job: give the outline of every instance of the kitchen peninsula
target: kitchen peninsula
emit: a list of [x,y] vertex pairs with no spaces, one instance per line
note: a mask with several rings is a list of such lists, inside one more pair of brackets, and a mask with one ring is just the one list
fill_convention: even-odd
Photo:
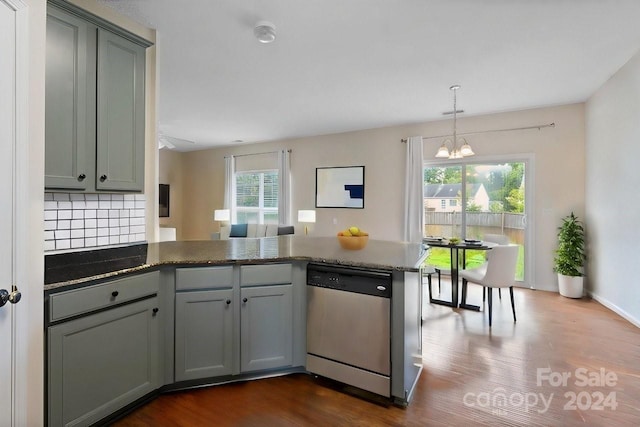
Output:
[[[310,263],[365,272],[374,271],[387,272],[391,278],[390,306],[390,389],[386,396],[397,404],[408,405],[421,369],[421,306],[420,265],[426,255],[423,245],[371,240],[365,249],[357,251],[342,250],[335,238],[297,236],[293,235],[255,239],[232,239],[225,241],[188,241],[166,242],[46,256],[45,266],[45,326],[47,333],[48,418],[50,426],[79,422],[85,424],[107,421],[164,391],[232,381],[255,379],[278,374],[307,371],[307,267]],[[88,383],[101,385],[90,396],[85,391]]]

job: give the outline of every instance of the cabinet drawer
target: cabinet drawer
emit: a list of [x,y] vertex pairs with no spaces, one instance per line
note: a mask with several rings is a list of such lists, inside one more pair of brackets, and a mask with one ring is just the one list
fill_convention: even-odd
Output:
[[86,313],[106,307],[157,293],[159,288],[159,272],[155,271],[111,281],[75,290],[57,293],[50,295],[50,322],[57,321],[69,317]]
[[241,266],[240,281],[242,286],[268,285],[271,284],[285,284],[292,283],[292,268],[291,264],[270,264],[268,265],[257,265]]
[[222,267],[208,267],[180,268],[176,269],[176,290],[193,290],[204,289],[231,288],[233,285],[233,266],[224,266]]

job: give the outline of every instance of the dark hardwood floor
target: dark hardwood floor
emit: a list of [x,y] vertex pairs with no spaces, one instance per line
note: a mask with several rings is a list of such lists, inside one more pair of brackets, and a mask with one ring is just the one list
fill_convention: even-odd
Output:
[[[425,304],[423,329],[423,370],[413,401],[406,409],[369,401],[345,392],[327,381],[303,374],[212,387],[163,395],[117,422],[116,426],[464,426],[475,425],[500,426],[640,426],[640,329],[593,300],[571,300],[550,292],[515,289],[518,322],[513,323],[508,296],[500,301],[495,293],[493,328],[489,330],[487,314]],[[481,302],[480,287],[471,286],[470,303]]]

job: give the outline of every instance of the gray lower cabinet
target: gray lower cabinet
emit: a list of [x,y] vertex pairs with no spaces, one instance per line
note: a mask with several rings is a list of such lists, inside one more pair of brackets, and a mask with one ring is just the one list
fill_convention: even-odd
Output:
[[270,265],[176,268],[175,330],[175,381],[192,380],[287,367],[293,365],[293,292],[291,264],[268,264]]
[[158,297],[146,299],[120,306],[53,326],[48,328],[48,376],[49,426],[66,426],[89,425],[105,417],[150,392],[160,387],[160,358],[162,354],[159,344],[159,328]]
[[233,293],[232,289],[224,289],[189,292],[177,292],[175,304],[175,380],[179,381],[218,376],[229,375],[233,373]]
[[119,29],[100,27],[104,22],[92,20],[91,15],[66,2],[49,0],[47,12],[45,158],[45,188],[93,192],[98,191],[143,191],[144,187],[145,49],[149,44],[141,44],[126,33],[116,33]]
[[234,336],[235,308],[237,304],[234,300],[234,266],[176,268],[175,327],[175,381],[191,380],[232,374],[234,369]]
[[290,283],[286,285],[279,285],[248,287],[241,288],[241,338],[240,342],[241,352],[241,372],[247,372],[291,366],[293,359],[293,325],[292,321],[293,309],[293,287]]

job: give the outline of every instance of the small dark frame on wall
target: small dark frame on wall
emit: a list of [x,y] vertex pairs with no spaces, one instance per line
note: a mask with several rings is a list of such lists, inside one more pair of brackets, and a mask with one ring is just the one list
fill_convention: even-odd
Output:
[[167,184],[159,184],[159,217],[170,217],[169,211],[170,203],[170,186]]
[[364,166],[349,166],[345,167],[324,167],[316,168],[316,208],[341,208],[364,209],[364,176]]

